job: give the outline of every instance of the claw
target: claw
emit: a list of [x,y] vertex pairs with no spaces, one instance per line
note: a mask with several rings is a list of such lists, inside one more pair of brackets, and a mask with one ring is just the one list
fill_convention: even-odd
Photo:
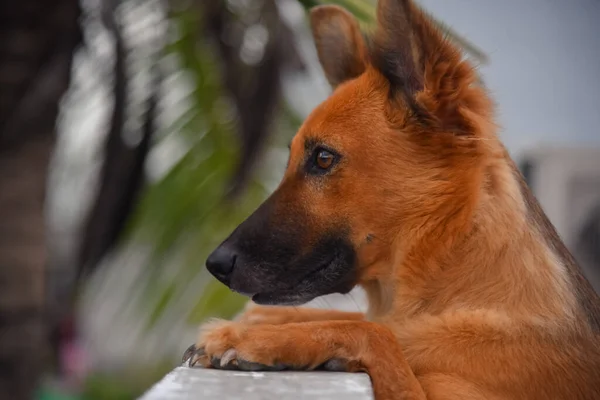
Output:
[[196,348],[195,344],[190,345],[183,354],[182,359],[182,363],[184,363],[190,359],[194,354],[196,350]]
[[220,360],[220,367],[223,368],[227,367],[229,364],[237,358],[237,353],[235,349],[228,349],[222,356]]
[[[189,367],[193,367],[197,364],[201,357],[205,356],[205,352],[203,347],[199,349],[194,346],[196,345],[192,345],[184,354],[184,361],[183,361],[185,364],[185,360],[188,360],[188,365]],[[185,358],[188,354],[189,351],[189,357]]]

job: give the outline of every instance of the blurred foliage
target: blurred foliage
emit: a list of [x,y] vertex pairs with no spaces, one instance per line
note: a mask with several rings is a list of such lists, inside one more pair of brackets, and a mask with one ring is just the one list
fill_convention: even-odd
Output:
[[[267,192],[256,180],[252,181],[242,199],[234,203],[223,202],[239,150],[235,135],[235,111],[224,94],[217,62],[207,43],[199,41],[200,19],[197,13],[185,10],[172,12],[171,23],[176,26],[179,37],[167,47],[166,52],[177,55],[184,70],[190,75],[195,86],[190,94],[192,106],[176,124],[177,132],[167,133],[182,135],[189,145],[187,152],[175,166],[159,181],[149,187],[132,222],[136,239],[153,242],[156,264],[147,266],[149,274],[147,296],[142,297],[144,304],[153,303],[154,307],[150,312],[148,329],[159,319],[176,293],[192,279],[195,274],[204,274],[203,261],[211,250],[266,198]],[[231,292],[221,284],[212,281],[204,290],[196,305],[192,305],[189,323],[196,323],[211,315],[230,317],[244,304],[245,298]],[[174,246],[181,246],[180,250],[185,254],[181,269],[172,281],[157,279],[166,253],[172,251]]]

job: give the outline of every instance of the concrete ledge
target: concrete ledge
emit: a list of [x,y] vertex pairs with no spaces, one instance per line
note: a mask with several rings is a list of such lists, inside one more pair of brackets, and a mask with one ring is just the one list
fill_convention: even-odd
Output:
[[144,394],[139,400],[194,400],[216,398],[222,400],[278,400],[282,399],[303,400],[370,400],[374,400],[370,379],[365,373],[313,372],[251,372],[223,371],[210,369],[192,368],[185,366],[180,366],[167,375]]

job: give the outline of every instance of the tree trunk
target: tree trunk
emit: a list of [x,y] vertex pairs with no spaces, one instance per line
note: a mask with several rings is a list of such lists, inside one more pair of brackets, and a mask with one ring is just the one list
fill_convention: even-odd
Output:
[[44,322],[44,271],[46,262],[44,202],[49,160],[55,143],[54,129],[59,102],[69,83],[73,53],[81,38],[77,21],[80,13],[78,0],[21,0],[16,2],[4,1],[0,3],[0,399],[22,400],[33,398],[44,361],[46,329]]
[[53,145],[53,137],[49,135],[35,138],[0,154],[0,260],[0,399],[22,399],[31,398],[31,390],[39,373],[39,366],[42,361],[44,332],[43,317],[43,304],[45,249],[45,234],[43,210],[45,179],[47,173],[48,161]]

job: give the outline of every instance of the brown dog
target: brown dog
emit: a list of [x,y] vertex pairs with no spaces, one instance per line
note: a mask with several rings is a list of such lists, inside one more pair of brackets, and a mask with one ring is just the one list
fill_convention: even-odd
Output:
[[408,0],[379,0],[377,29],[370,38],[363,37],[353,16],[337,6],[319,6],[311,12],[312,26],[320,61],[335,92],[310,115],[293,140],[288,166],[280,187],[208,258],[207,268],[231,289],[251,296],[255,303],[266,305],[296,305],[328,293],[349,291],[357,284],[366,290],[369,301],[368,315],[282,307],[251,307],[239,322],[217,321],[205,325],[195,346],[186,355],[190,363],[219,368],[260,369],[313,369],[318,367],[369,372],[377,399],[489,399],[600,399],[600,302],[539,206],[496,135],[491,100],[477,83],[474,69],[431,23],[425,14]]

